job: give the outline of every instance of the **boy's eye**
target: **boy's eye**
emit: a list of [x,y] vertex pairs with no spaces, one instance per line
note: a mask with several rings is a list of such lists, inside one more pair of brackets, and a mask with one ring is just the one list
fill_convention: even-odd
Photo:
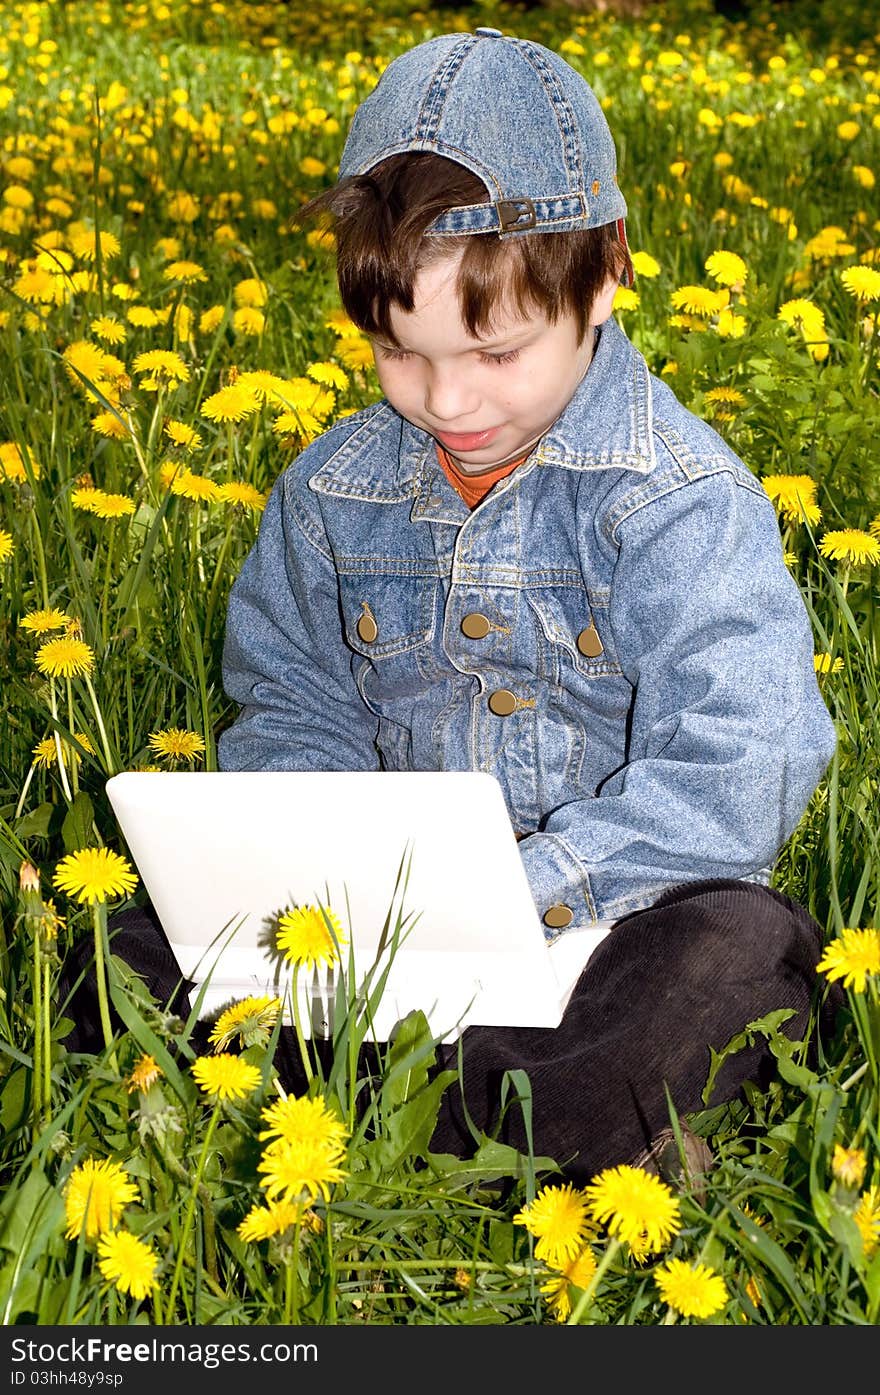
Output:
[[480,357],[482,361],[498,365],[502,365],[514,362],[519,358],[520,351],[518,349],[499,354],[481,353]]
[[392,347],[384,345],[376,345],[383,359],[390,360],[405,360],[410,356],[409,352],[401,349],[395,349]]

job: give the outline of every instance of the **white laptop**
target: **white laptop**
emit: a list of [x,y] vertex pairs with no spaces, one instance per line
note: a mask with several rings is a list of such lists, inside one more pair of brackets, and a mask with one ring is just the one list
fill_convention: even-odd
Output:
[[[435,1037],[451,1040],[468,1024],[556,1027],[583,966],[610,927],[608,923],[565,932],[549,946],[533,900],[500,786],[494,776],[479,772],[194,772],[123,772],[107,780],[106,790],[128,848],[184,975],[203,989],[202,1016],[249,995],[277,994],[285,1005],[284,1021],[292,1021],[291,972],[273,942],[279,911],[307,905],[329,907],[348,940],[333,971],[301,971],[298,981],[300,1016],[305,1034],[328,1035],[341,978],[345,990],[360,989],[368,973],[388,973],[371,1021],[376,1039],[387,1040],[395,1024],[414,1008],[425,1012]],[[394,953],[383,942],[383,928],[404,924]]]

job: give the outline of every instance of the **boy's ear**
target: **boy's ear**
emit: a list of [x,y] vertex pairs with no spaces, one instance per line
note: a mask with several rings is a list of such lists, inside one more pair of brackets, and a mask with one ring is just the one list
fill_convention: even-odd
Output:
[[609,319],[612,313],[614,298],[621,282],[616,278],[610,276],[596,296],[590,311],[590,324],[594,326],[600,325]]

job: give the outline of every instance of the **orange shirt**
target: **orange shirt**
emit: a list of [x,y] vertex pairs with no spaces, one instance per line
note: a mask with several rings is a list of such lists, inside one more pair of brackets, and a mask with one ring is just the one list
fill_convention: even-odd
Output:
[[449,481],[471,509],[477,506],[497,482],[509,474],[527,458],[527,454],[515,460],[476,474],[462,472],[455,461],[439,443],[435,443],[439,462]]

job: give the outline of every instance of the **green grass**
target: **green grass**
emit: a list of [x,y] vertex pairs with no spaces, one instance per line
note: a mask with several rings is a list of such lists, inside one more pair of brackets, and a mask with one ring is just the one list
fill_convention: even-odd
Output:
[[[104,944],[105,919],[52,888],[59,859],[89,845],[127,853],[103,790],[108,775],[157,761],[149,737],[176,727],[202,737],[204,768],[216,768],[216,738],[234,714],[220,684],[220,656],[227,591],[257,532],[259,509],[169,491],[168,467],[188,465],[210,495],[232,481],[262,494],[314,433],[379,395],[362,339],[341,334],[331,252],[295,222],[298,208],[333,176],[348,120],[388,59],[432,32],[490,23],[560,49],[591,78],[616,135],[631,247],[657,259],[659,274],[637,277],[638,304],[618,316],[653,368],[695,412],[710,419],[758,476],[809,476],[822,517],[810,525],[780,514],[781,536],[813,625],[822,689],[838,730],[838,753],[775,868],[773,884],[805,904],[832,942],[846,927],[877,927],[880,739],[876,565],[827,557],[821,540],[834,529],[880,538],[877,300],[858,303],[840,278],[844,268],[875,263],[880,217],[880,47],[861,6],[787,5],[730,24],[706,6],[652,5],[641,20],[500,5],[425,12],[389,0],[363,5],[105,4],[0,5],[0,549],[0,627],[7,652],[0,748],[0,1322],[16,1323],[360,1324],[538,1324],[556,1321],[540,1287],[552,1276],[516,1213],[557,1179],[553,1161],[517,1154],[488,1138],[468,1163],[427,1153],[440,1087],[428,1083],[433,1044],[418,1014],[408,1021],[373,1081],[351,1066],[368,1022],[361,1009],[344,1020],[332,1069],[315,1083],[347,1124],[344,1175],[309,1217],[272,1240],[243,1241],[237,1227],[260,1194],[260,1112],[274,1097],[271,1030],[256,1029],[242,1056],[261,1071],[258,1090],[215,1111],[194,1082],[191,1026],[167,1015],[111,957],[108,992],[125,1026],[97,1060],[67,1052],[59,966],[80,938]],[[876,1324],[880,1307],[879,1017],[876,936],[836,1034],[808,1070],[806,1044],[788,1042],[775,1015],[742,1031],[769,1039],[778,1079],[739,1108],[707,1109],[692,1124],[711,1140],[717,1161],[704,1190],[685,1190],[675,1239],[643,1264],[604,1230],[592,1242],[597,1278],[570,1293],[577,1322],[592,1325],[686,1322],[661,1300],[655,1273],[672,1256],[710,1265],[724,1279],[728,1300],[708,1322],[763,1325]],[[72,1171],[88,1157],[120,1162],[139,1190],[119,1223],[152,1247],[158,1285],[146,1298],[127,1295],[99,1271],[94,1240],[66,1236],[65,1191]],[[749,274],[730,302],[744,333],[727,334],[724,317],[676,324],[671,294],[682,285],[717,289],[704,263],[719,248],[740,254]],[[223,386],[256,369],[284,378],[300,422],[274,431],[279,405],[268,401],[236,425],[213,422],[201,409]],[[43,607],[62,610],[95,659],[89,675],[49,680],[35,664],[41,642],[20,621]],[[777,311],[799,297],[821,308],[828,352],[817,358]],[[64,355],[81,340],[101,347],[94,320],[112,314],[125,339],[102,347],[119,362],[74,372]],[[136,356],[156,348],[180,354],[188,379],[148,388]],[[248,335],[235,317],[243,281],[265,286],[262,333]],[[131,502],[109,519],[82,508],[88,484]],[[831,1163],[838,1147],[864,1154],[864,1175],[850,1186]],[[196,428],[202,444],[187,457],[164,430],[168,417]],[[163,1070],[150,1088],[128,1090],[126,1080],[144,1052]],[[94,229],[114,236],[90,262],[76,240]],[[173,261],[198,262],[205,280],[168,279]],[[316,380],[327,363],[345,371],[345,386],[325,390]],[[509,1108],[528,1108],[528,1080],[513,1079]],[[133,304],[159,313],[148,328],[127,320]],[[734,388],[743,400],[726,415],[715,388]],[[35,868],[35,884],[19,885],[24,861]]]

